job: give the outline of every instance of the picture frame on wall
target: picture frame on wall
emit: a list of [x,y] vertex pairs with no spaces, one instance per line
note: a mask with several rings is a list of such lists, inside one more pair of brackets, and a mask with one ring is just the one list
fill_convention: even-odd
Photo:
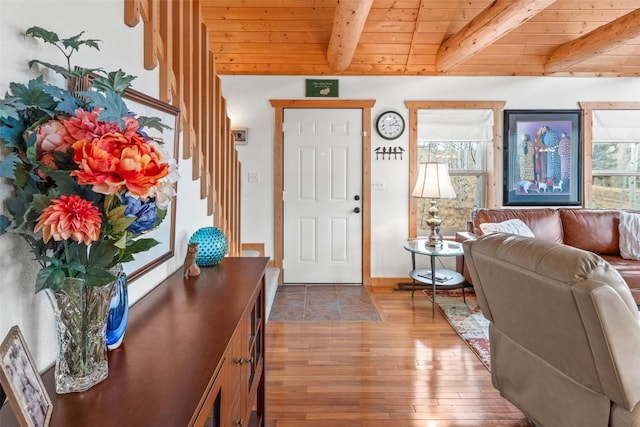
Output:
[[245,128],[236,128],[231,131],[234,138],[235,145],[246,145],[248,144],[247,133],[247,129]]
[[[128,108],[140,116],[153,117],[159,118],[161,122],[169,127],[160,131],[156,129],[146,129],[148,136],[157,142],[178,162],[179,156],[179,118],[180,110],[170,104],[128,87],[124,92],[123,99]],[[154,238],[160,243],[147,251],[135,254],[134,260],[123,264],[124,271],[127,275],[127,281],[130,283],[157,266],[173,257],[175,253],[175,240],[176,218],[177,194],[168,206],[165,220],[157,227],[145,233],[145,238]],[[174,185],[177,193],[177,182]]]
[[49,425],[53,409],[53,405],[40,376],[20,330],[18,326],[13,326],[0,346],[0,383],[7,396],[14,413],[21,427],[44,427]]
[[503,152],[504,160],[503,183],[503,206],[578,206],[582,205],[581,130],[581,110],[504,110]]

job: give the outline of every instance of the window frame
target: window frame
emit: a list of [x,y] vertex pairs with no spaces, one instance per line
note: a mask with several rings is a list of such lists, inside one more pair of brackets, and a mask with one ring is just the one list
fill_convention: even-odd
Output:
[[[583,138],[582,162],[583,172],[583,206],[586,208],[594,208],[592,201],[593,194],[593,110],[640,110],[640,102],[579,102],[579,105],[582,110]],[[596,176],[613,176],[613,174],[603,174],[599,170]],[[633,174],[624,174],[624,176],[630,176]]]
[[493,129],[493,144],[486,144],[485,162],[485,198],[485,206],[492,208],[497,208],[502,196],[501,186],[494,183],[502,183],[502,156],[494,154],[500,152],[502,141],[502,112],[506,101],[405,101],[405,105],[409,111],[409,187],[407,191],[409,202],[409,227],[408,234],[409,238],[417,238],[417,199],[410,196],[413,185],[417,179],[418,167],[418,143],[417,139],[418,119],[418,110],[431,109],[493,109],[494,124]]

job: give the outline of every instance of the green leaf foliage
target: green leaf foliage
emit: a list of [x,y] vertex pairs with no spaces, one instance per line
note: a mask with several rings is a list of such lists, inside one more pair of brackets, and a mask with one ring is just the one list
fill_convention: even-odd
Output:
[[78,275],[78,277],[84,279],[86,286],[90,286],[94,287],[99,286],[103,286],[115,280],[116,276],[112,274],[107,270],[90,266],[87,270],[85,274]]
[[8,197],[5,201],[5,206],[12,215],[14,219],[15,225],[18,228],[22,227],[26,221],[27,215],[31,207],[30,203],[25,198],[17,196]]
[[60,40],[65,48],[69,48],[77,52],[81,46],[86,46],[100,50],[98,43],[102,41],[95,39],[89,39],[83,40],[79,38],[85,33],[84,31],[75,36]]
[[24,144],[24,142],[21,137],[26,128],[25,124],[22,120],[10,117],[5,119],[0,122],[0,142],[3,142],[7,148],[17,148]]
[[167,210],[158,208],[156,212],[157,217],[155,222],[154,223],[154,227],[156,227],[165,219],[167,212]]
[[11,223],[10,219],[6,216],[4,215],[0,215],[0,235],[5,234],[7,229],[10,225]]
[[37,132],[33,132],[26,138],[25,143],[27,150],[28,157],[30,161],[35,161],[36,157],[36,148],[37,136]]
[[56,32],[49,31],[37,26],[29,27],[25,32],[25,34],[34,38],[38,38],[49,44],[55,44],[60,41],[59,37]]
[[63,246],[66,254],[66,261],[65,266],[79,272],[84,272],[85,270],[84,266],[87,264],[88,257],[87,256],[87,245],[82,243],[70,242],[64,242]]
[[51,205],[51,200],[47,196],[40,194],[34,194],[32,199],[31,206],[34,212],[39,216],[47,207]]
[[88,265],[95,267],[104,269],[112,266],[114,257],[118,252],[118,248],[115,247],[112,241],[102,240],[101,241],[95,242],[91,245],[88,262]]
[[125,250],[126,254],[133,254],[146,251],[156,246],[160,243],[156,240],[151,238],[142,238],[135,240],[131,241],[127,246]]
[[40,292],[41,290],[49,288],[55,290],[59,289],[66,276],[64,271],[58,267],[51,266],[40,269],[38,273],[36,280],[36,292]]
[[103,72],[105,71],[101,68],[91,68],[75,67],[70,74],[71,79],[72,78],[81,79],[85,77],[90,76],[98,72]]
[[17,105],[17,99],[7,94],[4,99],[0,99],[0,124],[7,119],[19,120],[19,114],[19,110],[22,106]]
[[32,175],[30,171],[28,166],[21,162],[15,164],[14,172],[15,176],[14,185],[19,188],[23,189],[28,186],[31,181],[33,181],[31,178]]
[[75,177],[70,176],[68,172],[62,171],[50,171],[49,173],[51,178],[55,182],[60,194],[65,194],[69,195],[76,194],[82,194],[83,192],[81,187],[74,178]]
[[165,129],[172,129],[171,127],[166,125],[162,123],[160,118],[156,117],[138,116],[137,119],[141,127],[146,128],[150,128],[155,129],[159,131],[163,131]]
[[127,88],[131,87],[132,81],[136,79],[136,76],[126,74],[123,70],[118,70],[113,72],[108,73],[106,77],[102,76],[96,77],[93,81],[93,88],[99,91],[112,91],[122,95]]
[[55,161],[58,166],[60,170],[67,171],[77,169],[77,164],[73,160],[74,154],[74,150],[70,147],[64,152],[60,151],[56,151],[53,153]]
[[126,231],[126,229],[137,219],[134,217],[130,217],[122,216],[117,219],[111,219],[112,229],[112,233],[116,235],[120,235]]
[[76,109],[81,106],[82,102],[77,98],[69,91],[50,85],[44,85],[43,91],[58,100],[55,111],[59,113],[64,113],[69,115],[73,115]]
[[127,233],[123,233],[120,237],[120,238],[115,241],[114,242],[114,246],[118,247],[120,254],[120,258],[124,252],[124,250],[126,247],[128,241],[128,237]]
[[122,118],[128,114],[128,110],[126,105],[120,96],[115,91],[109,90],[103,93],[92,91],[84,91],[79,94],[88,99],[93,106],[103,108],[98,118],[100,121],[115,122],[122,128],[124,125]]
[[20,100],[27,109],[33,109],[37,111],[27,111],[27,114],[31,114],[27,118],[34,122],[46,116],[53,117],[57,103],[53,97],[44,91],[46,84],[41,76],[37,78],[30,80],[27,85],[16,83],[10,83],[9,87],[14,96]]
[[20,158],[14,153],[9,153],[4,159],[0,160],[0,176],[6,178],[11,179],[15,179],[15,173],[14,171],[16,163],[21,162]]
[[33,68],[33,66],[37,64],[45,67],[48,68],[61,75],[67,80],[70,76],[70,71],[65,68],[61,66],[42,61],[38,60],[32,60],[28,62],[29,68]]

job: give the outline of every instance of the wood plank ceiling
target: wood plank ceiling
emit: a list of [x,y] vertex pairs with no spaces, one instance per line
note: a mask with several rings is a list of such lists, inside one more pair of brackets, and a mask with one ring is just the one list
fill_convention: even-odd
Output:
[[285,75],[452,75],[475,76],[640,76],[640,0],[199,0],[203,19],[209,33],[210,47],[214,55],[218,74]]

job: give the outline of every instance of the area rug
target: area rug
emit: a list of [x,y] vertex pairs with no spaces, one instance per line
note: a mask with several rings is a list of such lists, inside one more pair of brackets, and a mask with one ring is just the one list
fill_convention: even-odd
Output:
[[[452,327],[463,340],[476,355],[486,368],[490,371],[490,358],[489,337],[488,333],[489,321],[483,316],[477,303],[477,299],[472,289],[465,288],[466,305],[463,301],[462,294],[460,289],[448,290],[438,290],[436,297],[437,306],[439,310]],[[430,301],[434,301],[431,297],[431,290],[422,290]]]

